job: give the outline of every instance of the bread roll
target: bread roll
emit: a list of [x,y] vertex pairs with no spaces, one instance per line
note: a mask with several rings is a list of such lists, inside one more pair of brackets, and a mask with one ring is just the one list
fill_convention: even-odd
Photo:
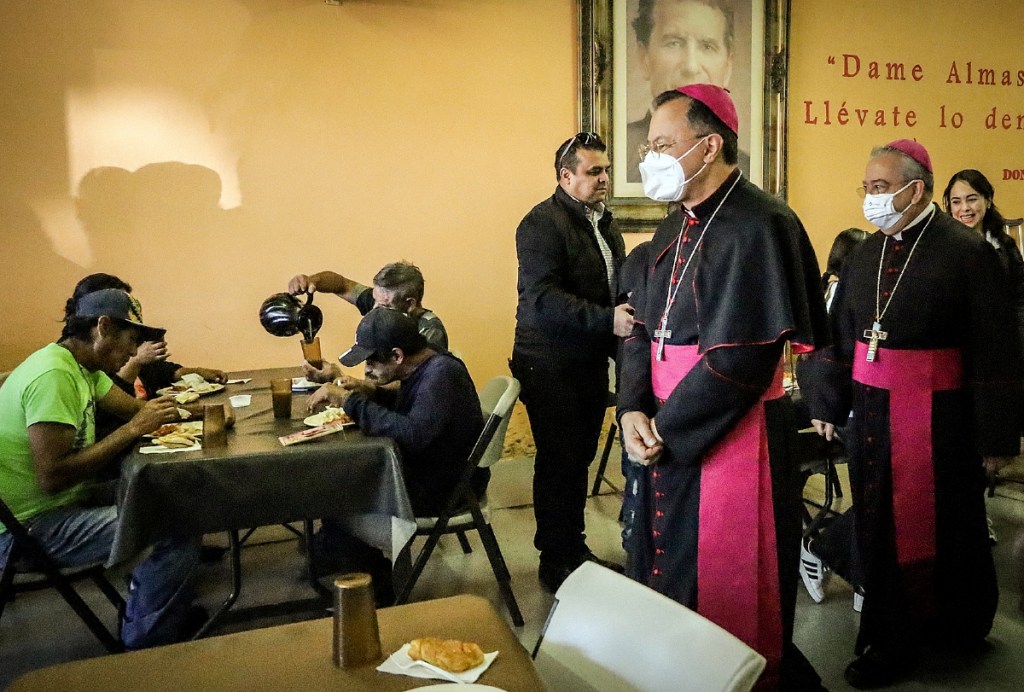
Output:
[[408,654],[413,660],[420,660],[447,671],[455,673],[463,672],[482,664],[484,660],[484,655],[482,649],[475,643],[429,637],[412,640]]

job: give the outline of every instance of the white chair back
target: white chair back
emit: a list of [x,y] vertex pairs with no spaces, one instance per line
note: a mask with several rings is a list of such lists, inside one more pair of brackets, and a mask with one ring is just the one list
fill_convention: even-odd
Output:
[[485,418],[493,413],[499,415],[502,420],[478,465],[480,467],[488,467],[500,460],[511,414],[520,391],[520,382],[511,376],[496,376],[487,382],[479,396],[483,413]]
[[660,692],[667,690],[683,692],[746,691],[752,688],[767,663],[763,657],[733,635],[691,610],[626,577],[591,562],[586,562],[569,576],[558,590],[545,629],[534,653],[535,664],[550,689],[610,692]]

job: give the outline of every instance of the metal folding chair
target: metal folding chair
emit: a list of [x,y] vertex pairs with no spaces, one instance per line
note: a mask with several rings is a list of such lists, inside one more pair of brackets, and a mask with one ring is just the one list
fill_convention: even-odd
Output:
[[[0,500],[0,522],[13,538],[7,556],[0,555],[0,616],[2,616],[5,604],[19,593],[54,587],[107,650],[112,653],[123,651],[119,630],[125,607],[125,601],[105,576],[105,569],[102,563],[72,568],[60,568],[44,548],[15,517],[6,503]],[[74,588],[73,583],[85,579],[91,579],[116,609],[118,618],[118,634],[112,634],[85,602]],[[15,580],[16,573],[26,575],[26,580]]]
[[500,458],[511,411],[519,394],[520,386],[516,379],[508,376],[498,376],[488,382],[481,394],[481,406],[487,416],[484,427],[468,458],[460,480],[442,513],[436,517],[417,517],[417,535],[427,535],[426,543],[419,553],[409,575],[397,597],[397,604],[406,603],[431,554],[444,534],[457,533],[464,553],[472,552],[465,533],[474,529],[479,535],[500,590],[514,624],[522,627],[524,621],[511,586],[511,576],[490,523],[485,498],[482,505],[473,491],[471,481],[476,468],[490,466]]

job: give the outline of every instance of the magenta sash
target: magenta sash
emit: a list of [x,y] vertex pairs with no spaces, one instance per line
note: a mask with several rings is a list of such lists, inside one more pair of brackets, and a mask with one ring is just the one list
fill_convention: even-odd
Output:
[[889,390],[889,403],[893,512],[898,563],[904,566],[933,559],[935,555],[935,497],[932,434],[932,405],[934,392],[961,388],[962,364],[959,349],[925,350],[902,350],[879,348],[874,362],[866,361],[867,344],[856,342],[852,378],[863,385]]
[[[773,382],[761,399],[703,458],[701,472],[697,571],[698,612],[735,635],[768,659],[771,672],[782,656],[782,629],[773,500],[763,402],[783,396],[781,362]],[[682,379],[701,359],[697,346],[664,345],[664,361],[656,359],[656,344],[652,344],[652,386],[655,397],[663,403]]]

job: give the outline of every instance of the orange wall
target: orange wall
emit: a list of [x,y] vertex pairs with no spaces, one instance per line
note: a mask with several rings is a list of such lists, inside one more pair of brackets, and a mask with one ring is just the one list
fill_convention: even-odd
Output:
[[[996,203],[1008,218],[1024,216],[1024,145],[1024,63],[1019,30],[1024,21],[1024,4],[1018,0],[968,0],[946,3],[929,0],[910,0],[897,4],[875,0],[847,3],[830,0],[792,0],[789,87],[789,200],[808,229],[823,264],[834,235],[850,225],[868,229],[855,190],[861,183],[870,148],[900,138],[915,138],[929,150],[935,170],[936,200],[941,203],[941,195],[952,173],[964,168],[976,168],[985,173],[996,189]],[[994,69],[999,82],[1007,71],[1011,86],[977,84],[979,67]],[[886,63],[904,63],[906,80],[886,79]],[[985,121],[995,107],[999,117],[999,129],[988,129]],[[880,79],[869,78],[870,62],[880,63]],[[841,125],[838,111],[844,104],[849,112],[849,124]],[[854,109],[868,110],[866,125],[859,125]],[[1003,180],[1003,169],[1018,171],[1018,180]],[[1011,114],[1012,130],[1002,130],[1002,116]],[[953,113],[963,114],[960,128],[954,127]],[[954,62],[961,84],[949,78]],[[861,70],[854,76],[856,61],[843,55],[858,56]],[[829,102],[831,123],[826,123],[825,102]],[[913,127],[907,121],[908,110],[915,112]],[[915,65],[921,65],[917,81],[911,75]],[[886,124],[874,124],[881,109]],[[893,109],[899,108],[899,125],[894,124]],[[973,83],[967,83],[969,62]]]
[[[421,266],[427,279],[426,304],[440,315],[478,382],[505,370],[514,328],[516,269],[514,229],[526,211],[554,189],[550,160],[554,148],[576,129],[576,13],[574,0],[351,0],[338,7],[314,0],[37,0],[0,3],[0,94],[0,231],[2,238],[0,371],[57,336],[64,302],[80,276],[100,270],[128,279],[143,302],[147,321],[167,327],[175,361],[232,369],[299,363],[298,339],[271,338],[258,324],[257,309],[265,297],[284,288],[292,274],[330,268],[367,283],[382,264],[404,258]],[[338,353],[350,344],[359,317],[354,309],[327,295],[322,339],[328,352]]]
[[[426,304],[440,314],[478,381],[504,371],[514,329],[516,263],[513,231],[524,213],[554,188],[549,162],[553,148],[576,128],[576,13],[574,0],[349,0],[339,7],[315,0],[39,0],[0,3],[0,94],[0,301],[0,371],[58,335],[62,305],[79,277],[98,270],[119,274],[133,284],[151,322],[168,327],[173,358],[181,362],[234,369],[297,363],[298,345],[263,333],[256,316],[259,303],[296,273],[331,268],[366,282],[382,264],[402,257],[421,265],[427,278]],[[983,124],[989,110],[1024,115],[1024,87],[947,84],[951,61],[1001,69],[1024,70],[1015,29],[1024,19],[1024,6],[1016,0],[948,4],[911,0],[897,8],[879,1],[792,0],[788,193],[823,259],[836,231],[851,225],[865,226],[855,194],[870,146],[899,137],[916,137],[932,151],[939,190],[957,168],[979,167],[994,179],[998,203],[1009,216],[1024,216],[1024,181],[1002,181],[1001,171],[1023,169],[1021,130],[990,132]],[[824,125],[824,101],[853,108],[916,110],[916,127]],[[841,76],[843,53],[860,55],[863,71],[871,60],[922,64],[923,80],[898,82]],[[327,353],[339,352],[349,344],[358,318],[354,310],[327,295],[323,339]],[[942,105],[965,116],[961,129],[940,126]],[[807,100],[820,122],[805,122]],[[629,248],[647,236],[628,236]]]

